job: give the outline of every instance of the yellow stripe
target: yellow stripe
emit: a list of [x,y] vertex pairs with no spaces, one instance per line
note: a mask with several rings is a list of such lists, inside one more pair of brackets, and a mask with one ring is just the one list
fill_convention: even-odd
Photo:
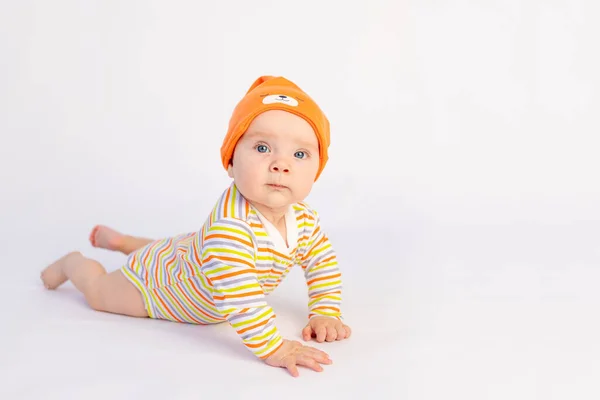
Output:
[[216,269],[204,270],[203,272],[207,277],[210,276],[214,275],[218,273],[230,270],[233,270],[237,268],[227,265],[226,266],[215,268]]
[[260,288],[260,285],[257,283],[251,283],[253,284],[248,284],[240,286],[236,286],[235,288],[227,289],[222,289],[219,291],[227,293],[232,293],[244,290],[245,289],[256,288]]
[[341,281],[342,280],[338,279],[337,280],[330,282],[317,285],[311,285],[310,289],[313,290],[319,289],[320,288],[333,286],[337,285],[341,285]]
[[311,269],[311,273],[317,271],[319,271],[328,267],[334,266],[338,264],[337,261],[331,261],[331,262],[320,265],[318,267],[314,267]]
[[326,250],[331,248],[331,244],[327,244],[329,245],[326,245],[317,249],[313,249],[310,256],[315,257]]
[[[319,297],[310,301],[309,301],[308,305],[309,307],[313,305],[318,302],[323,301],[321,300],[328,299],[337,301],[341,301],[341,297],[340,296],[328,295],[330,296],[325,296]],[[336,308],[338,308],[337,305]]]
[[318,310],[315,310],[311,311],[311,313],[319,315],[328,316],[340,316],[341,314],[341,312],[329,311]]
[[200,281],[201,286],[205,289],[206,292],[210,293],[211,297],[214,292],[214,288],[212,286],[208,286],[206,281],[205,280],[203,275],[201,275],[199,276],[203,278]]
[[[192,287],[190,281],[187,279],[183,281],[183,283],[188,289],[189,293],[197,302],[201,304],[201,308],[202,308],[206,311],[207,309],[212,311],[217,314],[220,314],[220,311],[219,311],[214,307],[207,303],[197,294],[195,289],[193,288]],[[216,319],[215,319],[215,321],[221,321]],[[209,317],[204,317],[207,318]]]
[[165,318],[171,319],[172,318],[169,312],[163,306],[160,298],[157,293],[157,290],[153,290],[150,294],[153,299],[156,306],[160,310],[163,315],[164,319]]
[[[180,300],[181,303],[186,303],[185,299],[177,297],[177,298],[167,291],[166,288],[162,288],[159,292],[163,293],[166,298],[164,301],[170,306],[178,311],[180,315],[179,317],[185,321],[192,323],[197,323],[194,320],[189,318],[186,314],[186,310],[180,306],[176,300]],[[174,286],[169,286],[170,289]],[[193,312],[192,315],[193,317]]]
[[238,250],[234,250],[226,248],[218,248],[210,247],[212,248],[207,248],[202,254],[202,259],[206,259],[208,254],[213,254],[217,255],[221,253],[233,254],[246,259],[251,260],[252,260],[252,256],[245,252],[242,252]]
[[[189,314],[203,322],[208,322],[206,321],[215,322],[218,321],[201,313],[194,306],[186,297],[187,293],[186,293],[177,285],[173,285],[169,287],[171,287],[176,293],[181,302],[188,306],[189,310],[187,310]],[[204,307],[199,307],[202,308]]]
[[222,314],[230,314],[237,310],[238,308],[237,309],[234,305],[234,307],[232,307],[225,309],[222,310]]
[[217,232],[225,231],[235,233],[248,239],[249,240],[251,240],[250,235],[244,230],[242,230],[238,228],[234,228],[226,226],[218,226],[214,227],[214,226],[210,228],[210,232],[219,233]]
[[313,227],[316,225],[312,222],[310,222],[306,220],[307,221],[301,222],[298,224],[298,228],[301,229],[305,227]]
[[274,347],[280,343],[282,339],[280,338],[268,342],[270,344],[263,348],[263,350],[259,352],[254,353],[258,355],[260,355],[259,356],[268,352]]
[[271,309],[267,309],[267,310],[258,316],[252,319],[247,320],[234,324],[230,325],[235,328],[242,326],[249,325],[259,320],[264,318],[267,315],[271,313]]
[[268,331],[264,334],[259,336],[255,336],[250,340],[246,341],[248,342],[252,342],[256,341],[258,342],[263,340],[267,337],[272,335],[276,330],[277,329],[274,325],[273,327],[271,327],[269,331]]
[[151,302],[144,287],[141,283],[138,277],[131,272],[126,266],[120,270],[128,277],[131,278],[132,283],[137,287],[143,296],[147,312],[149,313],[149,317],[155,318],[152,312]]
[[153,290],[150,294],[156,307],[160,310],[163,315],[164,318],[171,318],[170,313],[168,313],[166,309],[164,309],[160,300],[157,295],[155,290]]
[[[156,260],[156,248],[163,245],[163,241],[162,240],[157,242],[152,246],[150,247],[150,251],[148,256],[148,260],[150,260],[150,263],[154,264],[154,268],[150,271],[151,273],[149,274],[153,277],[157,275],[156,274],[155,275],[153,270],[158,269],[159,265],[157,265]],[[158,277],[158,281],[155,286],[163,286],[164,284],[163,279],[163,275],[161,271],[159,271]],[[142,259],[145,257],[141,257]]]
[[268,256],[259,256],[256,258],[260,261],[272,261],[283,266],[283,267],[287,267],[290,263],[291,264],[290,260],[281,258],[280,257],[267,255]]

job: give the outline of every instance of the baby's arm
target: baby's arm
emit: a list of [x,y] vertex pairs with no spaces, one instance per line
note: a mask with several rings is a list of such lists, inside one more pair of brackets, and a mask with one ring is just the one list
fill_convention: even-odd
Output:
[[222,313],[241,338],[245,346],[257,356],[262,359],[266,359],[282,345],[282,338],[275,325],[275,315],[272,308],[266,303],[264,293],[259,283],[254,266],[255,260],[255,250],[252,232],[249,226],[242,221],[226,218],[212,224],[204,236],[204,243],[201,258],[202,270],[214,287],[213,296],[217,310]]
[[331,317],[342,320],[341,305],[342,283],[340,271],[338,265],[337,257],[328,238],[321,228],[319,219],[317,215],[314,222],[315,226],[312,235],[308,240],[307,246],[308,250],[302,261],[302,267],[308,287],[309,301],[309,319],[318,316],[324,316]]
[[308,341],[312,335],[316,336],[318,342],[347,339],[351,333],[350,328],[342,322],[341,302],[342,284],[341,272],[338,266],[337,257],[326,234],[322,230],[318,216],[315,212],[313,235],[308,239],[307,246],[308,250],[302,261],[302,266],[308,287],[309,301],[309,322],[302,332],[303,338]]
[[[202,270],[213,285],[213,296],[217,310],[222,313],[241,338],[246,347],[270,366],[287,368],[293,376],[298,376],[297,365],[302,365],[322,372],[321,363],[329,364],[331,361],[326,353],[295,341],[289,341],[282,338],[275,325],[275,315],[272,308],[266,303],[264,293],[259,283],[255,270],[255,251],[252,231],[248,225],[241,221],[226,218],[214,223],[203,236],[204,244],[202,248],[198,242],[193,243],[195,247],[191,253],[201,258]],[[197,251],[202,251],[201,256]]]

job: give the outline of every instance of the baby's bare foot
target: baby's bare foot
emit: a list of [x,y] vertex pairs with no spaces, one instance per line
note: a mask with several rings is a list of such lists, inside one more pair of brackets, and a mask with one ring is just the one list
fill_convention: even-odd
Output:
[[63,271],[63,266],[66,259],[77,253],[69,253],[58,260],[43,270],[40,276],[44,285],[48,289],[55,289],[67,281],[67,278]]
[[89,239],[92,246],[100,248],[109,250],[118,251],[121,249],[124,239],[124,235],[119,232],[112,229],[108,227],[101,225],[96,225],[93,229],[90,235]]

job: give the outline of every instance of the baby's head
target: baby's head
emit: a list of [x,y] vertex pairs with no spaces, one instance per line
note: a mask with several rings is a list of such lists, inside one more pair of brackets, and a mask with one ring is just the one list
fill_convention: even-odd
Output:
[[229,130],[221,149],[222,162],[241,193],[252,203],[270,208],[282,208],[305,199],[310,192],[313,184],[319,177],[328,159],[329,133],[329,123],[325,115],[313,100],[297,86],[285,78],[261,77],[251,87],[235,109],[229,124]]

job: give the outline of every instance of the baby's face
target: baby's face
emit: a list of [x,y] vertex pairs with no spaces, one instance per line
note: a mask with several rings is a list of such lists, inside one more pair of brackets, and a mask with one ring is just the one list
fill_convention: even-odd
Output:
[[286,208],[291,204],[304,200],[310,192],[319,168],[319,146],[317,138],[310,124],[302,118],[291,113],[279,110],[271,110],[261,114],[255,118],[236,146],[233,158],[233,165],[229,166],[228,172],[245,198],[262,212],[266,208],[272,210]]

